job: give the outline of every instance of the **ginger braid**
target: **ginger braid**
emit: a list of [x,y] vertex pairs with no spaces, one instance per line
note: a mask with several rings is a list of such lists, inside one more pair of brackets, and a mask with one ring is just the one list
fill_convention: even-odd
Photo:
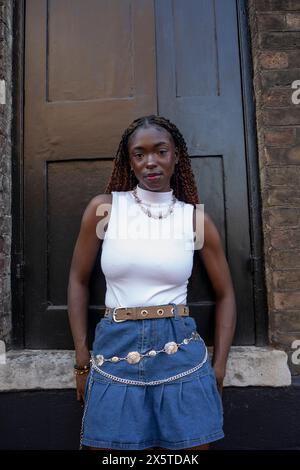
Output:
[[195,205],[200,203],[194,175],[192,170],[191,163],[185,140],[176,125],[171,122],[162,116],[152,115],[136,118],[123,133],[115,158],[111,176],[103,193],[111,193],[111,191],[127,191],[132,189],[137,185],[138,181],[134,174],[130,170],[130,164],[128,150],[128,142],[129,138],[137,129],[150,127],[152,126],[162,128],[168,131],[171,136],[178,151],[178,162],[175,166],[174,172],[171,178],[170,185],[174,192],[174,195],[180,200]]

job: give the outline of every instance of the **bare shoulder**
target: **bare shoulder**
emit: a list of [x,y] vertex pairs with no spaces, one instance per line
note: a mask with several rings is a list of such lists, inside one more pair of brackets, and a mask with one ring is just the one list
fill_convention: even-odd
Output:
[[82,225],[91,230],[93,230],[99,221],[100,221],[105,217],[110,215],[112,200],[112,194],[99,194],[91,198],[84,210],[82,218]]
[[96,214],[96,211],[100,216],[100,212],[101,208],[106,208],[106,206],[110,206],[112,202],[112,194],[98,194],[91,199],[85,209],[85,213],[90,214]]
[[106,221],[105,218],[110,211],[112,197],[111,194],[100,194],[91,198],[84,209],[82,214],[79,233],[74,249],[72,260],[70,273],[75,276],[83,282],[88,283],[93,267],[103,239],[103,227]]
[[99,194],[95,196],[90,200],[89,204],[90,204],[94,207],[96,207],[103,204],[111,204],[112,202],[112,195],[111,193],[107,194],[103,193],[104,194]]

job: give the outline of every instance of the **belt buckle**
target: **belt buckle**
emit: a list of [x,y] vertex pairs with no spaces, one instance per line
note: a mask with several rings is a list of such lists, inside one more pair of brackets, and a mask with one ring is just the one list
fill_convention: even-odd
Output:
[[126,307],[118,307],[114,308],[112,315],[114,321],[116,322],[120,322],[127,321],[127,319],[120,320],[116,319],[116,310],[121,309],[126,309]]

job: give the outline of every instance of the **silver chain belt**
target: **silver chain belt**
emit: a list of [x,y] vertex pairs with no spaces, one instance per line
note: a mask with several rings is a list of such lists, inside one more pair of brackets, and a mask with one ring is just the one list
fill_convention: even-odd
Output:
[[133,364],[137,363],[144,357],[154,357],[158,354],[163,352],[168,354],[172,354],[176,353],[179,347],[184,344],[188,344],[191,340],[196,340],[198,337],[202,339],[198,332],[192,332],[191,338],[184,338],[181,343],[177,343],[172,341],[165,344],[163,349],[159,350],[151,350],[144,354],[140,353],[137,351],[132,351],[128,353],[125,357],[114,356],[111,358],[104,358],[104,356],[100,354],[96,355],[95,359],[96,365],[100,366],[105,362],[111,362],[115,363],[125,359],[129,364]]
[[[181,343],[169,342],[171,343],[166,343],[165,347],[170,344],[175,345],[178,347],[183,344],[188,344],[192,340],[198,338],[201,340],[205,347],[205,355],[203,360],[198,364],[192,368],[188,370],[175,375],[168,378],[154,381],[146,382],[121,378],[108,373],[101,370],[97,364],[97,360],[92,353],[90,361],[93,369],[105,377],[119,382],[134,385],[156,385],[167,382],[170,382],[186,375],[190,374],[203,366],[207,359],[208,354],[206,345],[201,337],[197,332],[195,334],[193,331],[191,338],[185,338]],[[150,356],[149,352],[141,355],[139,352],[140,358],[147,356],[154,357],[154,354]],[[163,349],[155,352],[155,356],[158,353],[165,352],[167,350]],[[100,362],[102,365],[104,361],[102,355],[98,355],[95,357],[101,356]],[[124,358],[117,358],[120,360],[127,360],[128,355]],[[115,362],[110,359],[106,359],[106,361]],[[169,354],[176,352],[175,349],[171,352]]]

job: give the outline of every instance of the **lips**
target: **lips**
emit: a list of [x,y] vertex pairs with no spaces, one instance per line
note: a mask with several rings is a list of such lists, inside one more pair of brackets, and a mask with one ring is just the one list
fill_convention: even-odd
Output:
[[144,176],[146,177],[152,177],[161,175],[161,173],[149,173]]

